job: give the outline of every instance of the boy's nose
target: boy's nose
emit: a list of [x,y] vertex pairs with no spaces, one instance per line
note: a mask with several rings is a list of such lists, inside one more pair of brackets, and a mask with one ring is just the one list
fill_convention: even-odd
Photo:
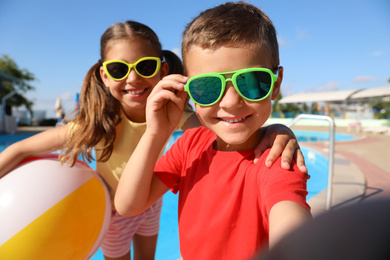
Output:
[[234,87],[231,82],[226,82],[227,85],[226,86],[225,92],[222,97],[220,103],[220,107],[226,108],[230,109],[238,107],[242,105],[243,99],[239,94]]

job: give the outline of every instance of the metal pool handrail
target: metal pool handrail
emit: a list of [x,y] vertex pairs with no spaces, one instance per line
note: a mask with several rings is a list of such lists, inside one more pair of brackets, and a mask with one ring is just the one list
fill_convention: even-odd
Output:
[[318,115],[304,114],[300,114],[287,124],[288,128],[296,124],[299,120],[304,119],[306,119],[325,120],[329,122],[329,130],[330,136],[329,140],[328,165],[328,181],[326,199],[326,205],[325,210],[331,210],[332,190],[333,171],[334,165],[334,146],[335,126],[334,119],[328,116]]

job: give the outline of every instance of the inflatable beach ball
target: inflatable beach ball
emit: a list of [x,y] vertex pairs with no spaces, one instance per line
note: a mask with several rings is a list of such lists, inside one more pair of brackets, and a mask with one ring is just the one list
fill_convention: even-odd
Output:
[[87,165],[80,161],[72,167],[61,165],[55,154],[43,157],[32,159],[22,164],[0,180],[0,259],[57,259],[88,259],[96,252],[108,229],[111,215],[111,203],[109,193],[104,183],[96,173]]

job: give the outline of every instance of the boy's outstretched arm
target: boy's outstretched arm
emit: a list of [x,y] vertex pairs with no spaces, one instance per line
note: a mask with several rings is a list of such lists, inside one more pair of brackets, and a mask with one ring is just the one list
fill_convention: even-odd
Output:
[[146,114],[147,128],[127,164],[121,176],[115,196],[115,206],[120,215],[133,216],[139,214],[149,207],[168,190],[168,187],[154,175],[154,167],[162,149],[170,136],[180,121],[182,115],[187,94],[183,90],[187,78],[180,75],[169,75],[159,82],[154,88],[147,101]]
[[271,209],[269,216],[269,248],[273,247],[279,240],[287,234],[306,222],[311,219],[311,215],[304,207],[297,203],[292,201],[282,201],[275,204]]

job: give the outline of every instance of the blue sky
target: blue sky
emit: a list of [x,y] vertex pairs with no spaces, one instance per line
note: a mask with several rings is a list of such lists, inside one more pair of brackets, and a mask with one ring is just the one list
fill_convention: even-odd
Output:
[[[194,1],[178,0],[161,1],[153,0],[144,1],[128,0],[102,1],[72,0],[64,1],[42,0],[27,1],[23,0],[0,0],[0,55],[7,54],[22,68],[28,69],[38,79],[32,83],[37,89],[26,95],[35,103],[34,110],[47,110],[47,116],[55,117],[54,105],[56,98],[61,97],[66,112],[70,112],[74,107],[75,94],[80,90],[83,79],[87,71],[99,58],[99,43],[102,33],[113,23],[128,20],[135,20],[146,24],[156,31],[165,49],[180,52],[181,35],[185,25],[203,10],[225,2],[217,0],[198,0]],[[277,30],[280,47],[281,64],[285,69],[282,90],[283,97],[295,93],[369,88],[390,85],[387,81],[390,77],[390,0],[331,0],[325,1],[293,0],[265,1],[253,0],[249,2],[264,10],[272,20]]]

